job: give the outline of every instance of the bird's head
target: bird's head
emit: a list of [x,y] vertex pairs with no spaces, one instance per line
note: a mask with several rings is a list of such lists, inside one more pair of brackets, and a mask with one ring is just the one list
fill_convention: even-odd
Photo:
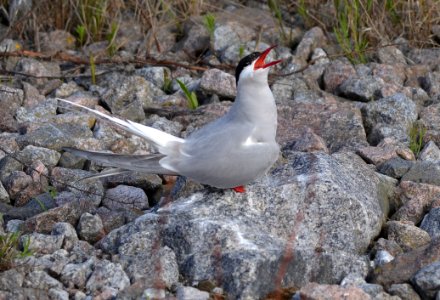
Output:
[[277,64],[283,60],[278,60],[267,63],[265,61],[266,57],[272,49],[277,46],[274,45],[262,52],[255,52],[248,55],[241,59],[238,65],[237,65],[235,74],[236,78],[236,85],[240,81],[244,81],[250,79],[258,80],[261,79],[265,80],[269,71],[269,67]]

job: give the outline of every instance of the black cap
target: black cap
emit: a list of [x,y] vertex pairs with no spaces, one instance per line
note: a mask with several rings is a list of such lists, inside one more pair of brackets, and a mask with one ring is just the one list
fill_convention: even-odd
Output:
[[256,60],[261,54],[261,52],[254,52],[242,58],[238,64],[235,71],[236,83],[237,85],[238,83],[238,82],[240,74],[245,67],[252,64],[252,62]]

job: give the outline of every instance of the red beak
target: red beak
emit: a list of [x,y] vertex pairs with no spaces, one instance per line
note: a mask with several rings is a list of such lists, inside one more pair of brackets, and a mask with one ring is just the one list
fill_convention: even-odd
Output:
[[261,54],[257,60],[254,65],[254,70],[256,70],[262,68],[267,68],[276,64],[280,63],[283,60],[277,60],[272,62],[266,63],[265,62],[266,57],[272,49],[276,47],[276,45],[274,45],[270,47],[263,52]]

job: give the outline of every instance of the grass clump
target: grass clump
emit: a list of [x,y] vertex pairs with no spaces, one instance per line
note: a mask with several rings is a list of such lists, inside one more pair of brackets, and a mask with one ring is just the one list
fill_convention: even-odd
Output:
[[197,96],[195,92],[194,91],[190,92],[187,86],[183,82],[178,79],[176,79],[176,81],[179,85],[183,92],[186,98],[188,103],[188,107],[191,109],[195,109],[199,106]]
[[410,127],[408,131],[409,141],[409,146],[410,150],[415,154],[416,158],[422,149],[424,137],[427,131],[426,127],[416,122]]
[[22,244],[23,248],[21,251],[19,248],[21,233],[19,232],[0,234],[0,271],[4,271],[14,267],[17,259],[21,259],[32,255],[33,254],[30,248],[30,239],[31,238],[27,237]]
[[[335,0],[336,16],[336,25],[334,28],[334,32],[336,39],[344,54],[353,63],[366,63],[367,60],[365,55],[365,51],[368,46],[368,41],[362,29],[362,21],[361,16],[363,12],[363,8],[360,0]],[[369,0],[366,7],[367,11],[371,9],[372,0]]]

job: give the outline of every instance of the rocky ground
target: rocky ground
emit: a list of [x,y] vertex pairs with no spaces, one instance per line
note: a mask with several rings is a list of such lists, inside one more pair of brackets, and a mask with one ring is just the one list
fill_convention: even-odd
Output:
[[[210,35],[200,18],[194,17],[186,23],[183,37],[178,38],[171,28],[162,28],[156,35],[161,47],[145,48],[144,36],[129,19],[123,21],[120,38],[128,41],[116,54],[115,59],[132,59],[139,54],[184,65],[97,64],[97,83],[92,85],[90,68],[67,61],[18,56],[6,56],[0,64],[13,76],[0,87],[0,208],[4,234],[21,231],[21,248],[28,245],[33,255],[18,259],[0,273],[0,299],[386,299],[440,299],[440,149],[440,49],[416,49],[400,38],[395,45],[376,49],[369,63],[353,65],[345,58],[328,56],[333,46],[321,28],[292,27],[297,44],[293,49],[282,46],[277,27],[269,11],[261,6],[243,8],[230,5],[216,15],[215,31]],[[270,81],[278,106],[278,140],[282,150],[279,160],[266,176],[249,185],[245,194],[205,187],[184,179],[132,173],[91,181],[77,181],[105,168],[62,151],[63,147],[141,154],[153,151],[147,143],[83,112],[69,109],[54,98],[59,97],[151,126],[182,137],[226,112],[236,92],[233,69],[226,67],[238,63],[241,50],[245,54],[278,42],[272,59],[285,59],[274,71]],[[66,31],[42,33],[42,52],[47,53],[65,53],[70,57],[85,57],[106,47],[100,42],[75,51],[72,38]],[[183,81],[198,96],[200,107],[191,111],[176,79]],[[0,53],[26,47],[17,40],[1,40]],[[201,69],[194,68],[194,57],[201,57]]]

